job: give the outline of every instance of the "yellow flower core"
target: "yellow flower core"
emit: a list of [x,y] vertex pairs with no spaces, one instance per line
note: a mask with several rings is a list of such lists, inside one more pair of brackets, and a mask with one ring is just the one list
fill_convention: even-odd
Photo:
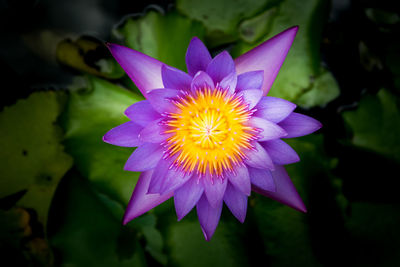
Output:
[[242,97],[228,94],[226,90],[205,88],[206,89],[198,90],[193,94],[188,93],[173,102],[177,108],[177,112],[168,114],[168,120],[164,123],[169,127],[164,133],[172,135],[166,141],[167,152],[166,155],[171,157],[177,155],[174,161],[173,166],[177,167],[186,172],[191,172],[196,171],[199,175],[204,175],[208,169],[210,175],[222,176],[225,170],[232,171],[234,165],[241,163],[245,157],[243,150],[252,148],[251,141],[256,139],[257,131],[258,130],[245,124],[251,116],[254,111],[249,110],[247,105],[243,102]]

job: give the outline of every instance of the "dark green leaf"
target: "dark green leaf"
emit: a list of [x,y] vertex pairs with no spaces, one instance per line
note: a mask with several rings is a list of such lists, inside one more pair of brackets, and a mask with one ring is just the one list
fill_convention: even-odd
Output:
[[64,105],[65,99],[65,94],[53,92],[39,92],[31,95],[26,99],[20,100],[14,105],[10,107],[6,107],[0,114],[0,147],[1,145],[0,158],[1,165],[0,172],[0,198],[23,190],[27,190],[26,194],[16,203],[20,206],[28,208],[32,208],[38,213],[39,221],[45,225],[47,220],[47,213],[55,190],[61,177],[65,174],[72,164],[72,158],[64,152],[64,148],[60,143],[62,139],[62,134],[60,128],[54,125]]

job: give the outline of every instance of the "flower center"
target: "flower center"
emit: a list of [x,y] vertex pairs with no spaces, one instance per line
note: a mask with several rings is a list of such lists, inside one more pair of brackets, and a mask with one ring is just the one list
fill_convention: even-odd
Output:
[[212,175],[223,176],[224,171],[233,171],[233,166],[242,162],[245,157],[244,150],[252,148],[251,141],[256,139],[257,130],[245,124],[250,118],[253,113],[243,101],[242,97],[228,94],[227,91],[219,88],[215,89],[205,88],[196,90],[194,94],[188,93],[173,102],[177,108],[176,113],[168,113],[168,118],[165,123],[169,128],[164,133],[172,135],[166,140],[167,156],[171,157],[176,155],[173,166],[181,169],[186,172],[190,172],[197,171],[198,174],[203,175],[208,171]]

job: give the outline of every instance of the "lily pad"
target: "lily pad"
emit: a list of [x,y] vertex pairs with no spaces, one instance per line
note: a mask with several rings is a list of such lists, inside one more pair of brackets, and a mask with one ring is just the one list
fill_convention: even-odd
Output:
[[[326,1],[310,0],[306,1],[284,0],[276,7],[278,11],[264,16],[264,21],[259,23],[249,23],[252,21],[244,21],[241,25],[247,25],[247,31],[253,31],[257,33],[257,36],[264,36],[251,45],[246,38],[242,37],[245,41],[239,41],[232,51],[232,56],[237,57],[284,30],[295,25],[299,25],[299,30],[287,57],[269,93],[270,96],[280,97],[296,103],[304,107],[323,106],[338,96],[339,92],[338,86],[329,73],[321,67],[320,45],[322,29],[325,19],[324,15],[327,9],[327,5]],[[266,31],[262,35],[262,30]]]
[[[76,166],[83,176],[88,178],[92,185],[97,189],[99,193],[106,195],[112,201],[105,204],[115,207],[119,205],[125,206],[128,202],[139,175],[139,173],[128,172],[123,170],[123,166],[133,150],[132,148],[123,148],[104,143],[102,140],[103,135],[112,128],[129,120],[124,115],[124,110],[134,103],[144,98],[127,90],[99,78],[89,76],[85,88],[77,89],[71,92],[68,103],[62,118],[62,123],[65,129],[65,142],[66,150],[74,157]],[[114,209],[120,218],[122,217],[123,208]]]
[[207,34],[213,46],[223,44],[234,41],[238,38],[239,34],[238,29],[239,24],[242,20],[250,18],[268,8],[280,2],[280,0],[253,0],[249,1],[244,0],[230,1],[228,0],[222,1],[204,0],[206,1],[184,0],[177,0],[177,9],[183,14],[195,20],[202,22],[207,29]]
[[120,221],[113,217],[109,209],[103,205],[92,189],[89,183],[72,170],[61,182],[53,203],[49,219],[49,239],[54,249],[58,252],[57,255],[64,266],[70,265],[77,266],[146,266],[144,253],[138,241],[138,233],[133,229],[122,225]]
[[39,221],[44,225],[46,224],[48,211],[54,192],[60,180],[72,165],[73,160],[69,155],[64,152],[64,148],[61,143],[63,136],[60,128],[55,125],[57,119],[64,105],[65,99],[65,94],[58,92],[47,91],[49,92],[38,92],[31,95],[26,99],[18,101],[15,105],[5,108],[0,114],[0,147],[1,145],[0,158],[1,165],[0,172],[0,198],[25,190],[26,192],[16,205],[28,208],[32,208],[37,212]]
[[379,154],[394,160],[400,163],[400,143],[398,140],[400,133],[400,122],[399,99],[387,90],[381,89],[376,96],[371,95],[367,95],[361,100],[357,109],[353,111],[347,111],[342,114],[345,121],[349,126],[353,132],[353,137],[351,141],[356,146],[373,151]]
[[185,17],[174,11],[163,14],[156,10],[150,10],[142,16],[136,16],[127,18],[114,32],[115,35],[124,39],[126,46],[139,51],[157,59],[169,65],[173,66],[182,70],[186,70],[185,59],[185,52],[192,37],[196,36],[202,39],[205,32],[204,27],[199,23]]

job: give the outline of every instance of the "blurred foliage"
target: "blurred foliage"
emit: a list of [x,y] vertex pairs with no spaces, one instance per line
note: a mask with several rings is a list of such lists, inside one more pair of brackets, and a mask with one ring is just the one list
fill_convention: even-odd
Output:
[[185,71],[185,51],[193,35],[203,39],[213,55],[227,48],[235,58],[290,26],[299,25],[299,31],[291,49],[269,94],[289,100],[306,109],[301,111],[322,120],[324,127],[322,133],[287,141],[299,154],[301,161],[286,167],[308,209],[308,214],[302,214],[276,202],[253,193],[249,200],[247,219],[244,224],[238,223],[225,206],[219,224],[211,242],[204,241],[195,210],[177,223],[172,199],[124,226],[121,222],[123,213],[138,178],[138,173],[123,171],[123,166],[133,149],[112,146],[103,142],[102,137],[108,130],[128,120],[122,113],[127,107],[143,98],[100,40],[87,34],[62,40],[55,50],[54,43],[68,35],[51,29],[39,35],[24,33],[23,42],[36,54],[50,62],[57,60],[64,70],[78,76],[66,90],[35,92],[2,110],[0,114],[0,257],[21,266],[239,266],[336,266],[345,264],[356,266],[398,266],[400,217],[397,197],[400,145],[397,137],[400,133],[399,97],[400,71],[398,41],[390,36],[398,34],[399,16],[389,8],[377,8],[358,2],[351,7],[360,11],[350,19],[362,20],[368,27],[347,28],[346,16],[340,18],[346,27],[343,33],[325,25],[328,18],[330,2],[325,0],[260,0],[210,1],[176,0],[176,9],[147,8],[143,13],[126,16],[110,31],[113,40]]
[[159,11],[150,9],[142,16],[137,16],[129,17],[120,24],[114,31],[114,35],[124,39],[124,45],[133,49],[137,50],[155,58],[167,64],[186,71],[185,55],[188,44],[193,36],[197,36],[202,39],[205,31],[204,27],[199,23],[191,20],[181,15],[174,11],[168,12],[164,14]]
[[61,130],[55,123],[65,103],[66,95],[62,93],[48,92],[39,92],[31,95],[26,99],[20,100],[14,105],[10,107],[6,107],[0,114],[0,123],[2,130],[0,133],[0,160],[3,164],[0,170],[0,198],[23,191],[26,191],[21,198],[17,201],[17,205],[26,208],[32,208],[37,212],[40,222],[46,225],[48,210],[55,190],[60,180],[72,165],[73,161],[71,157],[64,152],[64,148],[60,143],[63,137]]
[[361,100],[357,109],[353,111],[347,111],[343,113],[343,117],[351,129],[353,133],[352,143],[357,146],[374,151],[398,162],[400,162],[400,144],[397,137],[400,135],[400,124],[399,99],[385,89],[381,89],[376,96],[368,95]]
[[[86,83],[75,89],[70,94],[67,106],[61,118],[61,122],[65,130],[65,143],[66,151],[72,155],[76,161],[76,166],[83,176],[88,178],[95,188],[110,199],[102,198],[111,201],[115,201],[121,205],[127,204],[135,184],[138,178],[139,173],[127,172],[122,169],[126,160],[133,151],[131,148],[118,148],[103,142],[102,137],[108,130],[121,124],[129,120],[123,114],[126,108],[138,101],[144,98],[102,79],[89,76],[86,79]],[[117,214],[119,218],[123,214]]]

